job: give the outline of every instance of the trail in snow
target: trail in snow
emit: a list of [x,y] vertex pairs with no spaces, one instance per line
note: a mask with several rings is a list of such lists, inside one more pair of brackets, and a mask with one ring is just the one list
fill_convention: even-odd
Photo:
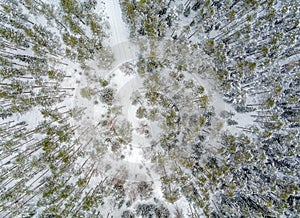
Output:
[[132,43],[130,43],[129,36],[130,38],[130,33],[127,24],[123,21],[122,16],[121,6],[120,5],[119,0],[104,0],[105,8],[104,14],[108,17],[108,19],[110,30],[111,35],[108,41],[109,46],[111,47],[115,58],[115,65],[117,65],[128,60],[134,59],[136,56],[136,49]]
[[110,29],[111,35],[109,39],[111,46],[114,46],[123,42],[124,42],[128,41],[129,37],[129,32],[122,18],[122,14],[120,5],[118,0],[104,0],[105,8],[105,13],[108,18],[108,21],[110,25]]

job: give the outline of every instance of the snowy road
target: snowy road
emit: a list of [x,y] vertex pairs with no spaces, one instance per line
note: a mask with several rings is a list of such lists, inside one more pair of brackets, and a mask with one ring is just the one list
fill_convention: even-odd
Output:
[[126,24],[125,23],[122,18],[122,13],[120,5],[119,0],[104,0],[105,6],[105,13],[108,18],[108,21],[110,25],[110,30],[111,34],[110,39],[111,46],[114,46],[123,42],[124,42],[128,41],[129,37],[129,31]]
[[115,60],[115,65],[117,65],[126,61],[126,60],[130,60],[135,58],[136,56],[136,49],[130,41],[129,39],[130,35],[129,28],[122,18],[122,14],[121,7],[119,1],[120,0],[104,0],[105,8],[104,14],[108,17],[108,20],[110,28],[110,35],[108,43],[111,48],[112,48]]

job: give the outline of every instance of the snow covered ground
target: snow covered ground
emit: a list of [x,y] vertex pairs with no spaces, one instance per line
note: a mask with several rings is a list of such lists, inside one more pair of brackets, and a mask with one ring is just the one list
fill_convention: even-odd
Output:
[[[105,10],[104,12],[108,18],[109,25],[110,27],[110,34],[109,40],[110,44],[112,47],[116,45],[121,43],[126,42],[129,40],[129,29],[128,29],[126,24],[123,20],[122,18],[122,14],[120,5],[119,0],[103,0],[104,4]],[[97,7],[101,6],[99,3]]]
[[115,66],[126,61],[136,58],[137,52],[136,48],[134,46],[130,41],[129,39],[129,35],[130,33],[127,25],[122,18],[122,13],[120,5],[119,0],[103,0],[104,4],[105,10],[104,12],[108,18],[109,25],[110,29],[110,36],[108,42],[107,42],[112,49],[114,54],[115,62],[114,64]]

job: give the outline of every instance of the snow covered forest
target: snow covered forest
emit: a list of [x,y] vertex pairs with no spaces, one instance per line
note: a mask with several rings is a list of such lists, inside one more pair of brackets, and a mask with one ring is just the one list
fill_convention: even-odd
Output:
[[0,0],[0,218],[31,217],[60,218],[67,217],[116,218],[221,217],[300,217],[300,149],[299,145],[300,109],[299,91],[300,83],[300,0],[50,0]]

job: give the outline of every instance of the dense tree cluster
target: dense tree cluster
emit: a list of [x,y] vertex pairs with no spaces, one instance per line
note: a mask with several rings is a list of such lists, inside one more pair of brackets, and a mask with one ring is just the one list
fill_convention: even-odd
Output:
[[[295,217],[299,212],[299,154],[299,95],[298,91],[299,79],[299,2],[293,1],[268,0],[264,1],[216,1],[212,0],[198,1],[189,0],[185,1],[174,1],[123,1],[123,10],[130,25],[133,37],[164,40],[170,37],[174,40],[173,44],[180,44],[184,42],[197,49],[210,62],[212,67],[209,71],[209,76],[214,78],[225,101],[235,107],[235,113],[247,114],[251,113],[254,123],[250,123],[245,126],[239,127],[243,133],[234,136],[230,131],[224,132],[219,142],[218,151],[209,150],[210,156],[203,164],[204,150],[201,140],[196,144],[188,166],[193,170],[193,176],[198,179],[190,181],[190,187],[180,191],[197,207],[201,207],[206,215],[219,217],[266,216],[278,217],[284,215],[288,217]],[[178,181],[177,187],[183,185],[177,173],[167,184],[171,185],[172,181]],[[196,73],[207,76],[207,69],[201,66]],[[153,100],[157,99],[153,93],[147,97]],[[235,120],[227,120],[232,125],[238,125]],[[181,59],[178,53],[176,58]]]
[[[97,54],[107,58],[112,55],[101,43],[106,37],[103,19],[94,11],[97,1],[89,0],[81,2],[75,0],[69,1],[59,1],[59,8],[47,1],[36,0],[12,1],[2,1],[0,5],[0,81],[0,95],[1,99],[0,114],[1,119],[0,130],[1,137],[0,146],[1,167],[0,172],[1,194],[0,217],[35,216],[38,209],[43,208],[41,214],[46,217],[50,217],[54,214],[64,216],[72,214],[76,215],[81,209],[97,214],[91,210],[94,204],[101,204],[103,191],[102,183],[100,182],[86,193],[87,185],[95,172],[95,168],[92,162],[77,163],[79,158],[83,156],[84,149],[87,144],[78,143],[79,138],[74,138],[74,133],[80,126],[70,124],[69,120],[80,115],[82,109],[72,109],[59,105],[67,98],[73,95],[74,87],[65,87],[62,83],[73,75],[67,75],[63,67],[74,65],[78,62],[83,65],[89,60],[97,59]],[[27,121],[16,121],[19,115],[32,116],[38,119],[42,117],[37,124],[29,125]],[[75,206],[72,202],[80,200]],[[75,173],[71,177],[70,172]]]

